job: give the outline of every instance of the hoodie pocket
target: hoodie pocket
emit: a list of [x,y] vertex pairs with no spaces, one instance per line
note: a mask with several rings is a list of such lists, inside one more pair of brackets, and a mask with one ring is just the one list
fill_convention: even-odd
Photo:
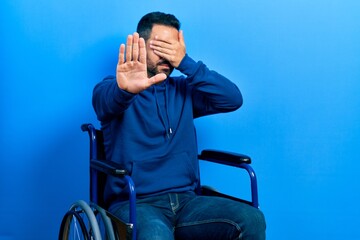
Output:
[[162,158],[144,160],[140,161],[133,162],[131,176],[135,184],[136,190],[139,195],[147,194],[151,194],[163,192],[167,190],[179,188],[178,189],[193,185],[196,179],[197,175],[195,169],[197,159],[191,160],[186,152],[178,154]]

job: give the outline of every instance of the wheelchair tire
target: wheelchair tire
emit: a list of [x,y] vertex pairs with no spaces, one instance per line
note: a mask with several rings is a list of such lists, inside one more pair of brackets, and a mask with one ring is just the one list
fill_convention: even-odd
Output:
[[119,238],[115,237],[113,226],[111,220],[107,215],[105,210],[96,204],[92,203],[89,205],[94,209],[94,213],[99,227],[102,239],[111,240],[115,240]]
[[77,239],[81,239],[88,240],[89,238],[86,226],[80,214],[73,210],[71,210],[67,212],[63,218],[60,229],[59,236],[59,240]]
[[59,236],[58,240],[102,240],[100,233],[99,227],[95,216],[93,211],[87,203],[81,200],[75,203],[71,206],[69,210],[64,216],[60,227]]

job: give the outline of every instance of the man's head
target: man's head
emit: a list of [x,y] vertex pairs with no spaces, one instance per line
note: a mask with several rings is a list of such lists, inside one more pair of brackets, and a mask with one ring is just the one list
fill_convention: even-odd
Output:
[[174,68],[168,60],[157,55],[150,46],[150,42],[153,40],[162,39],[166,41],[179,41],[179,36],[180,22],[175,16],[171,14],[167,14],[159,12],[153,12],[149,13],[142,17],[137,26],[137,31],[141,37],[145,39],[146,45],[147,55],[146,57],[147,61],[147,65],[148,77],[152,77],[159,73],[164,73],[168,76],[170,75]]
[[142,39],[143,37],[146,42],[148,40],[151,34],[152,29],[154,25],[162,25],[175,28],[175,29],[179,31],[180,27],[180,23],[178,19],[173,15],[160,12],[152,12],[143,16],[139,22],[137,26],[137,31]]

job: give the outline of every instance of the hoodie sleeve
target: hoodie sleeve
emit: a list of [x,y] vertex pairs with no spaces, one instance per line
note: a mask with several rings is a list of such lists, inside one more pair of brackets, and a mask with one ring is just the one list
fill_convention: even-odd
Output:
[[96,85],[93,91],[92,103],[98,119],[100,121],[106,121],[110,120],[114,117],[121,115],[131,104],[135,100],[136,95],[123,90],[118,87],[116,80],[114,76],[107,77],[101,82]]
[[235,84],[225,77],[214,71],[208,69],[206,65],[200,61],[196,62],[187,55],[186,55],[177,69],[187,76],[187,80],[189,85],[192,89],[193,107],[194,117],[199,117],[211,114],[233,111],[241,107],[243,100],[241,92]]

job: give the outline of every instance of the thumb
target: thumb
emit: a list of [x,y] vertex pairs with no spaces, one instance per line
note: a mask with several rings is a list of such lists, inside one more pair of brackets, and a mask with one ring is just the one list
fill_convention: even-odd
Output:
[[179,40],[182,45],[185,45],[184,37],[183,30],[180,30],[179,33]]
[[161,73],[157,74],[149,79],[150,85],[156,84],[161,82],[165,80],[167,77],[168,76],[164,73]]

